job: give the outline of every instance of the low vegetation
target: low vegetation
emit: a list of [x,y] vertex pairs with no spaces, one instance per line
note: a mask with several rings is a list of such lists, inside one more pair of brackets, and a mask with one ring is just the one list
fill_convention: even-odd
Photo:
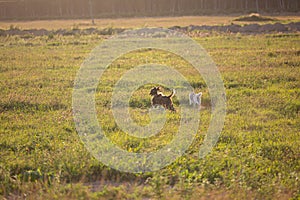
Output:
[[[224,128],[217,144],[209,155],[202,159],[198,159],[198,149],[202,143],[209,124],[211,108],[209,94],[205,83],[201,77],[195,73],[190,65],[179,57],[162,51],[150,50],[131,52],[117,59],[107,70],[97,89],[96,100],[98,119],[109,138],[125,150],[135,152],[157,150],[171,141],[178,125],[179,114],[167,112],[168,122],[161,133],[151,139],[143,140],[120,133],[112,117],[110,109],[110,98],[113,86],[123,73],[137,65],[154,62],[171,66],[180,71],[197,91],[203,92],[200,128],[193,144],[183,156],[160,171],[142,174],[132,174],[120,172],[105,166],[91,156],[84,146],[76,132],[72,114],[72,93],[74,80],[81,64],[93,48],[103,40],[104,36],[93,34],[88,35],[14,36],[0,36],[0,94],[0,196],[10,199],[169,199],[296,199],[300,197],[299,185],[300,159],[299,155],[300,149],[300,60],[300,37],[298,33],[253,35],[230,34],[213,32],[193,38],[206,49],[217,65],[223,78],[227,97],[227,114]],[[149,120],[147,112],[150,105],[149,89],[153,85],[146,85],[135,92],[130,102],[132,116],[137,123],[144,124]],[[175,98],[175,108],[180,107]]]
[[253,21],[257,22],[266,21],[276,21],[276,19],[271,18],[262,16],[256,13],[253,13],[247,16],[243,16],[236,19],[233,21],[242,21],[247,22],[251,21],[249,22]]

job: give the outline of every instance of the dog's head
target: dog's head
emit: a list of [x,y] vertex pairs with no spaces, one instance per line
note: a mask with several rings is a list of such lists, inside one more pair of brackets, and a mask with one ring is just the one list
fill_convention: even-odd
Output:
[[151,89],[150,94],[152,96],[158,95],[159,91],[160,91],[160,87],[155,87]]
[[197,99],[200,99],[202,95],[202,92],[201,92],[197,94],[196,95]]

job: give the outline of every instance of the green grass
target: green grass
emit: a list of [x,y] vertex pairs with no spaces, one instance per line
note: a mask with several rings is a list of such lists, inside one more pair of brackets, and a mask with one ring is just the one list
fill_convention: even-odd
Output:
[[[204,160],[197,157],[198,151],[208,127],[210,118],[210,99],[205,82],[192,69],[186,62],[171,54],[162,51],[148,50],[135,52],[122,56],[109,67],[98,87],[96,98],[98,117],[108,137],[115,143],[126,150],[134,152],[145,152],[159,149],[171,140],[178,126],[179,114],[167,113],[167,125],[159,135],[148,139],[140,139],[129,136],[120,131],[113,120],[110,108],[110,98],[113,86],[123,73],[135,66],[149,62],[156,62],[172,66],[186,76],[196,91],[203,91],[203,109],[201,113],[201,125],[193,144],[182,158],[178,159],[171,165],[157,172],[141,174],[133,174],[118,172],[103,165],[93,158],[85,148],[76,132],[72,116],[72,93],[74,80],[78,69],[91,50],[104,39],[99,35],[82,36],[20,37],[0,37],[0,161],[0,195],[7,197],[17,197],[31,199],[41,198],[48,199],[140,199],[145,198],[164,199],[280,199],[299,198],[300,144],[300,63],[299,59],[300,45],[299,34],[246,35],[234,34],[216,34],[194,39],[205,48],[216,63],[223,77],[227,98],[227,114],[224,129],[217,144],[211,153]],[[146,124],[150,121],[147,112],[150,102],[149,90],[152,85],[146,85],[135,92],[130,102],[131,108],[130,112],[135,121],[140,124]],[[179,108],[178,101],[174,107]]]

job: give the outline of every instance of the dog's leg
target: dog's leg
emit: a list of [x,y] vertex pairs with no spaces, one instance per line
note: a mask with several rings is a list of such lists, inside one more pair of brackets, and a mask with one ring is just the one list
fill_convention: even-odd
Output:
[[190,93],[189,96],[189,104],[192,105],[193,103],[193,93]]

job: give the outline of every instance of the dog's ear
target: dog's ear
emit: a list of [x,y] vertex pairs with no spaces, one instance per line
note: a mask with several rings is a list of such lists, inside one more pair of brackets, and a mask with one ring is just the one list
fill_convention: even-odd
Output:
[[162,89],[159,87],[159,86],[155,88],[160,91]]

